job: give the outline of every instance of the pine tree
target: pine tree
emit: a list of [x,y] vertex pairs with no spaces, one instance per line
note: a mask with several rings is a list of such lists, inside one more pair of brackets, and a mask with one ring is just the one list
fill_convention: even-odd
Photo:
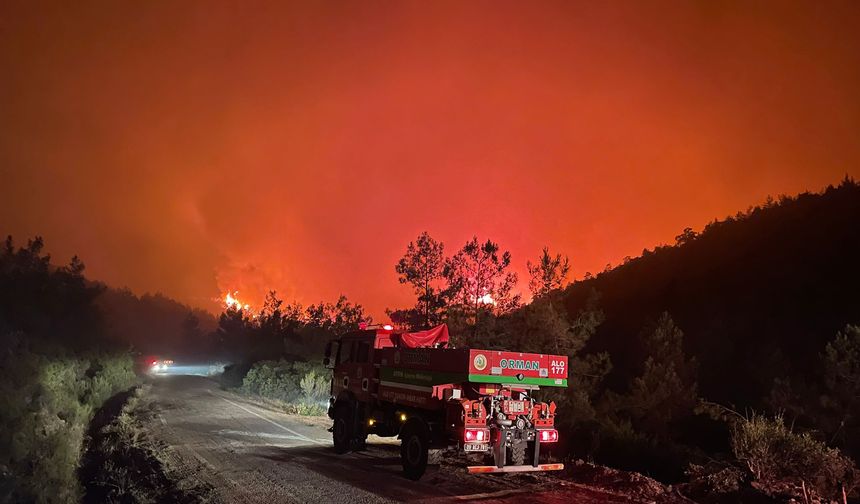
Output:
[[472,333],[472,339],[481,339],[481,334],[489,330],[488,326],[494,323],[493,316],[509,313],[520,306],[520,295],[513,292],[518,279],[516,273],[508,272],[511,262],[511,254],[507,251],[501,252],[498,244],[489,240],[482,244],[478,240],[476,236],[452,257],[446,260],[443,274],[447,283],[445,294],[454,306],[448,311],[449,318],[461,317]]
[[649,355],[646,361],[642,375],[634,379],[625,406],[636,428],[660,438],[669,438],[670,422],[691,415],[696,403],[697,391],[695,359],[686,357],[683,348],[683,332],[677,327],[669,314],[664,311],[651,331],[646,332],[645,342]]
[[530,277],[529,284],[529,288],[535,298],[538,298],[546,295],[550,292],[562,288],[566,284],[570,268],[569,259],[558,254],[553,257],[549,253],[548,247],[544,247],[541,256],[535,264],[527,260],[527,267]]
[[833,341],[828,343],[822,356],[825,389],[820,399],[831,425],[828,430],[831,437],[831,442],[839,442],[844,445],[848,442],[850,451],[860,450],[860,442],[856,439],[860,431],[860,383],[860,326],[849,325],[837,333]]
[[[419,324],[427,327],[438,324],[441,320],[441,314],[445,304],[445,298],[440,294],[437,284],[442,278],[444,266],[444,244],[435,240],[425,230],[415,241],[408,244],[406,252],[395,267],[400,284],[411,284],[418,299],[414,311],[422,320]],[[404,315],[401,320],[414,323],[414,316],[410,316],[403,310],[397,310]]]

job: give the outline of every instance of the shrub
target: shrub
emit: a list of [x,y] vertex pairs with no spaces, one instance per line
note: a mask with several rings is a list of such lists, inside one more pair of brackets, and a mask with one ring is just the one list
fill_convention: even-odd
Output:
[[311,402],[319,402],[325,400],[329,394],[330,381],[328,376],[318,374],[313,369],[303,376],[300,382],[300,386],[305,400]]
[[857,471],[852,460],[840,453],[838,449],[830,448],[807,433],[796,433],[786,426],[781,415],[771,418],[755,413],[750,417],[741,419],[732,426],[731,444],[735,457],[748,468],[756,480],[765,483],[777,482],[783,480],[799,480],[811,483],[820,494],[829,497],[834,497],[841,494],[841,484],[849,491],[856,485]]
[[6,494],[0,494],[0,501],[68,502],[78,499],[80,492],[76,472],[81,456],[86,430],[95,410],[109,397],[121,390],[131,387],[135,380],[131,358],[127,356],[114,357],[102,356],[87,358],[58,355],[41,355],[25,350],[5,354],[0,364],[5,379],[0,382],[0,464],[4,469],[2,488],[7,488]]
[[262,361],[254,364],[245,376],[241,388],[243,392],[284,403],[288,411],[304,415],[318,415],[325,412],[325,401],[329,393],[329,371],[321,366],[304,362],[282,361]]
[[690,464],[687,470],[687,475],[694,492],[701,494],[731,494],[739,492],[742,485],[746,482],[748,473],[742,469],[730,463],[721,463],[714,461],[705,466],[696,464]]

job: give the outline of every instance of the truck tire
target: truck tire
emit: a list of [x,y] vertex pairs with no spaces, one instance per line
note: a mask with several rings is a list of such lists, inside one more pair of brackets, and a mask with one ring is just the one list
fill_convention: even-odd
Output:
[[428,462],[429,442],[429,433],[423,422],[416,421],[410,423],[405,426],[401,434],[401,456],[404,475],[407,479],[418,480],[425,473]]
[[510,460],[512,465],[525,465],[527,458],[527,450],[528,442],[524,440],[517,440],[512,443],[511,448],[511,453]]
[[333,416],[334,420],[332,431],[332,436],[335,452],[339,454],[343,454],[349,451],[352,439],[351,416],[350,407],[344,403],[335,407]]

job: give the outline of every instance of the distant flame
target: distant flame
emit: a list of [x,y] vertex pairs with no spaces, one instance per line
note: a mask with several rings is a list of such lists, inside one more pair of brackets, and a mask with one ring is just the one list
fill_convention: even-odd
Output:
[[485,305],[495,305],[495,302],[491,295],[492,294],[486,293],[488,294],[484,294],[480,299],[479,297],[479,302]]
[[226,308],[235,310],[240,311],[246,311],[250,310],[250,305],[246,303],[242,303],[238,298],[238,291],[234,291],[233,293],[227,292],[224,298],[224,303]]

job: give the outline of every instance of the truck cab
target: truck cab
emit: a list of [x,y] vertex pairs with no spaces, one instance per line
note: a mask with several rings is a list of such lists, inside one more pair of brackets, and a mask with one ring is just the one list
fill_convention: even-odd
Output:
[[388,326],[362,330],[349,333],[336,340],[331,341],[326,349],[325,365],[333,370],[331,393],[332,397],[336,399],[343,396],[352,398],[359,401],[372,401],[378,387],[379,381],[375,375],[378,368],[374,363],[375,354],[379,349],[394,346],[391,337],[393,330]]

